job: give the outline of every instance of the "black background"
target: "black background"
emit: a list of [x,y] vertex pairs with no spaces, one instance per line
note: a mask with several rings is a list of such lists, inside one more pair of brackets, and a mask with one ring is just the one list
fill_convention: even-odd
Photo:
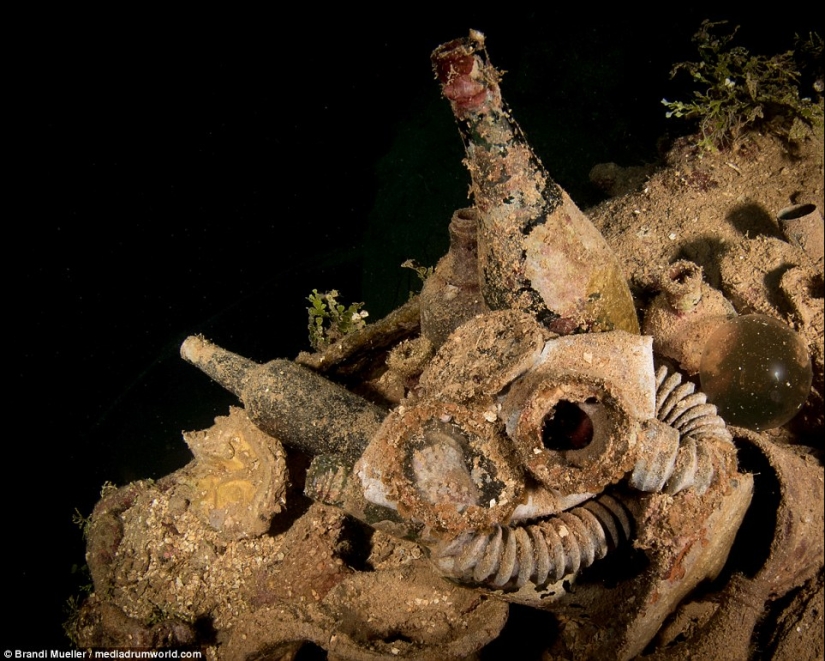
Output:
[[2,629],[2,648],[67,647],[61,629],[64,603],[85,579],[71,570],[83,564],[83,541],[71,515],[90,513],[102,485],[164,475],[189,461],[180,430],[205,428],[233,399],[177,357],[182,338],[199,332],[222,345],[259,361],[292,356],[306,347],[306,297],[312,289],[340,289],[343,299],[363,301],[375,319],[405,300],[416,276],[397,267],[407,257],[431,266],[446,249],[449,215],[468,201],[460,138],[429,67],[432,48],[473,28],[486,32],[492,62],[506,71],[503,92],[549,170],[583,207],[600,199],[586,177],[593,164],[612,160],[628,166],[656,160],[658,138],[690,129],[664,117],[662,96],[686,98],[685,81],[669,81],[671,64],[696,57],[691,38],[704,17],[742,25],[736,43],[768,55],[791,49],[794,33],[823,32],[807,11],[774,15],[670,5],[654,10],[600,10],[593,6],[521,10],[507,2],[488,11],[435,9],[325,10],[320,6],[290,7],[301,16],[195,14],[173,20],[164,15],[54,15],[14,26],[5,102],[15,117],[7,120],[9,204],[4,212],[7,293],[6,458],[4,569],[11,577]]

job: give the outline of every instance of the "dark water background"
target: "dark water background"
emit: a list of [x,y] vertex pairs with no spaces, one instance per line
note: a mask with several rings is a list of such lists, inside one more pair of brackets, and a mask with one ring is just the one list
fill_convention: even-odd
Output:
[[704,18],[729,19],[742,27],[736,43],[769,55],[792,48],[794,34],[820,29],[807,11],[774,15],[721,9],[665,6],[657,10],[535,9],[520,12],[509,4],[489,12],[424,10],[397,17],[308,8],[300,21],[249,15],[198,17],[170,24],[165,17],[69,16],[30,26],[9,63],[16,76],[6,103],[23,111],[10,133],[23,139],[23,154],[10,164],[13,205],[6,208],[8,314],[7,435],[4,571],[11,579],[0,636],[3,649],[65,648],[63,605],[85,579],[72,571],[83,564],[83,541],[71,515],[90,513],[103,483],[160,477],[189,461],[180,430],[204,428],[234,400],[177,357],[181,339],[196,332],[257,361],[293,356],[306,346],[306,297],[312,289],[339,289],[344,299],[363,301],[375,319],[405,300],[416,276],[397,267],[408,257],[431,266],[446,249],[449,215],[468,201],[462,149],[451,115],[430,70],[429,52],[441,42],[466,34],[469,26],[486,32],[492,62],[507,71],[502,92],[550,171],[583,207],[601,199],[586,179],[590,168],[599,161],[633,165],[656,161],[658,139],[690,128],[665,118],[661,97],[686,97],[685,82],[669,81],[671,64],[696,57],[691,37]]

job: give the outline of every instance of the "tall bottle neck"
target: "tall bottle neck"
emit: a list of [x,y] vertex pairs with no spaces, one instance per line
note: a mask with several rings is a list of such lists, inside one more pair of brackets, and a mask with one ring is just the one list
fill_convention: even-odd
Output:
[[468,157],[467,164],[471,174],[474,200],[477,207],[483,214],[502,204],[521,208],[525,234],[539,221],[539,212],[547,213],[559,205],[562,199],[562,189],[549,177],[540,160],[533,151],[502,98],[499,85],[501,74],[488,61],[483,39],[479,33],[471,33],[470,37],[455,40],[438,47],[432,55],[432,62],[445,97],[450,101]]

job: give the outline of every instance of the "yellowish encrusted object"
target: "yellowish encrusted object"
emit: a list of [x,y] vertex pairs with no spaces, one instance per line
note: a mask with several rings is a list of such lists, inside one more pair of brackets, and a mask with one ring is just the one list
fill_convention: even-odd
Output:
[[184,470],[187,474],[183,482],[192,489],[191,502],[192,508],[207,524],[231,538],[238,539],[262,534],[268,530],[272,517],[280,511],[284,502],[286,464],[284,450],[278,441],[262,432],[250,422],[245,412],[239,408],[232,407],[229,416],[218,417],[211,428],[201,431],[184,433],[184,439],[195,456],[195,461]]

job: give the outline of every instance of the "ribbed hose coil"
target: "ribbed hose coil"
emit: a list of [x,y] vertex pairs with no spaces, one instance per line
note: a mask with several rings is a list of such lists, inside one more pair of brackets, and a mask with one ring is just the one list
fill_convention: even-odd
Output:
[[536,523],[512,527],[496,525],[491,532],[465,534],[449,543],[441,544],[434,552],[434,560],[443,573],[459,580],[497,588],[510,587],[518,588],[530,582],[538,586],[556,582],[589,566],[606,555],[608,551],[627,541],[631,535],[631,516],[619,501],[606,493],[577,507]]
[[691,486],[702,494],[711,483],[714,475],[714,454],[717,445],[732,443],[732,437],[715,406],[708,403],[705,393],[695,392],[695,384],[688,382],[682,383],[682,376],[661,365],[656,372],[656,419],[670,430],[661,426],[648,426],[646,435],[641,438],[638,450],[639,458],[629,481],[631,486],[645,492],[663,492],[673,495]]

